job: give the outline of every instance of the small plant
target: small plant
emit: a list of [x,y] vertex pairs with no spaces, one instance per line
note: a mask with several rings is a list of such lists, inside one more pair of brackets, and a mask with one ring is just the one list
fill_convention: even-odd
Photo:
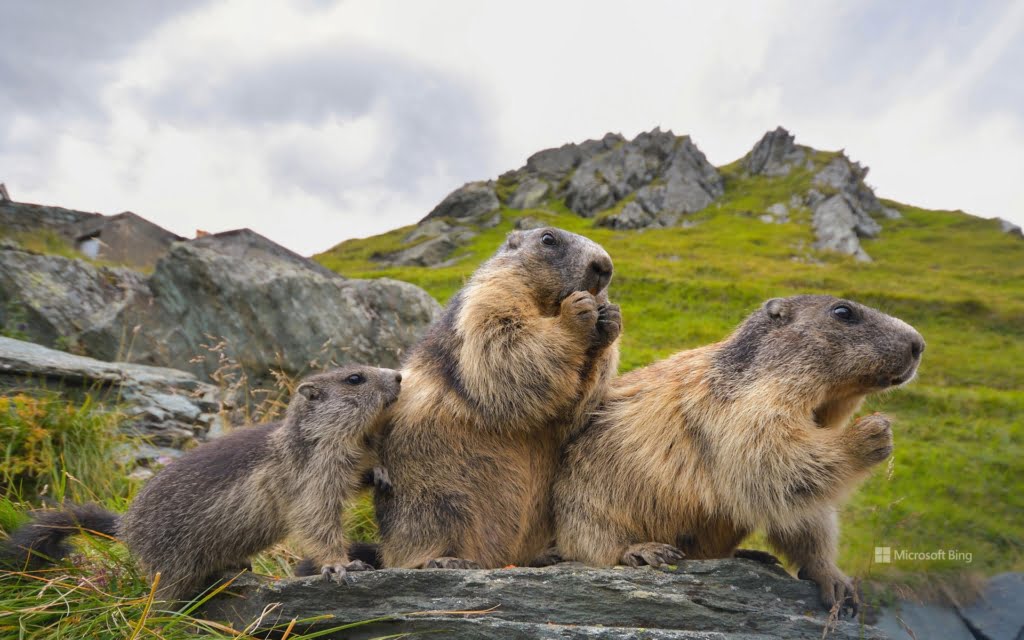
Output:
[[49,501],[127,500],[133,492],[133,483],[127,479],[127,463],[120,454],[125,441],[118,429],[124,417],[120,412],[100,409],[89,394],[80,402],[70,402],[54,394],[44,392],[37,395],[22,393],[0,398],[0,442],[4,442],[0,464],[0,495],[34,504]]

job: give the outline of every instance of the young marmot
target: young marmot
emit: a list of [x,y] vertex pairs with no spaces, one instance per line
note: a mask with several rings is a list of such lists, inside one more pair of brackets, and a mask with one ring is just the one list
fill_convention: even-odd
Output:
[[553,228],[511,232],[495,256],[479,267],[465,287],[451,299],[444,314],[414,350],[403,370],[407,388],[395,407],[380,446],[381,462],[390,475],[391,488],[374,492],[381,533],[381,557],[385,567],[492,567],[530,563],[553,539],[549,494],[564,437],[580,425],[602,395],[617,366],[617,340],[620,330],[619,308],[607,302],[606,289],[612,274],[612,260],[600,246],[584,237]]
[[38,514],[33,521],[16,531],[7,542],[7,554],[30,568],[44,559],[57,559],[69,551],[64,538],[79,531],[96,532],[122,539],[151,579],[159,572],[158,598],[179,601],[194,596],[225,570],[244,567],[251,556],[294,533],[327,576],[341,577],[347,569],[366,569],[362,562],[349,562],[341,522],[342,505],[360,488],[364,476],[376,463],[369,443],[384,422],[385,410],[399,398],[401,375],[395,370],[350,366],[306,378],[298,387],[282,423],[243,428],[194,449],[166,467],[146,484],[122,517],[91,504]]
[[837,568],[837,506],[873,466],[887,459],[894,448],[889,418],[876,414],[847,425],[867,394],[907,383],[915,374],[925,345],[921,335],[906,323],[860,304],[827,296],[799,296],[769,300],[728,338],[716,344],[683,352],[617,379],[590,424],[565,447],[554,496],[558,546],[563,558],[596,565],[672,563],[682,558],[726,558],[749,533],[762,529],[771,543],[819,585],[824,604],[856,607],[856,594],[850,580]]

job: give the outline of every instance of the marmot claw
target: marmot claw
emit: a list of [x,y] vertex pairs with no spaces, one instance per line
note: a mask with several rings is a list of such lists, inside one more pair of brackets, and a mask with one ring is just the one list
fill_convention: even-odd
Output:
[[621,559],[622,563],[627,566],[636,567],[647,565],[654,567],[676,564],[685,558],[685,553],[672,545],[654,542],[634,544],[627,548]]
[[621,316],[621,310],[618,304],[604,303],[598,306],[598,317],[596,326],[597,332],[597,343],[602,346],[610,344],[618,337],[621,332],[622,321]]
[[475,561],[468,559],[453,557],[439,557],[431,560],[426,563],[425,568],[456,569],[481,569],[481,566]]

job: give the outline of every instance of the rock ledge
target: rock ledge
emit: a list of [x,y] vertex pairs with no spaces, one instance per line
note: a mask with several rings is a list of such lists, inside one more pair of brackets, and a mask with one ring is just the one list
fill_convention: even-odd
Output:
[[[202,613],[210,619],[227,621],[239,629],[265,612],[264,627],[319,616],[331,618],[310,623],[313,630],[381,617],[388,619],[344,631],[344,638],[368,638],[397,633],[432,632],[456,639],[511,638],[515,639],[556,638],[717,639],[822,638],[828,621],[812,583],[793,579],[781,569],[747,560],[688,561],[673,569],[630,568],[596,569],[568,563],[542,569],[523,568],[479,571],[431,570],[388,570],[349,574],[346,584],[327,583],[316,577],[276,581],[245,574],[230,587],[231,595],[220,596],[208,603]],[[827,638],[885,638],[878,630],[849,620],[836,621]]]

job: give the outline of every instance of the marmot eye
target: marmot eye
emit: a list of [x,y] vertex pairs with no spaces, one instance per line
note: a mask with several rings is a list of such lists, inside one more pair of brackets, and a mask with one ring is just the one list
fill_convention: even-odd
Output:
[[360,374],[353,374],[347,377],[346,382],[351,385],[356,385],[361,384],[366,381],[364,376]]
[[832,315],[841,321],[849,323],[855,321],[855,316],[853,310],[849,307],[845,305],[839,305],[832,309]]
[[552,233],[544,233],[541,238],[542,243],[549,246],[553,246],[557,244],[557,240]]

